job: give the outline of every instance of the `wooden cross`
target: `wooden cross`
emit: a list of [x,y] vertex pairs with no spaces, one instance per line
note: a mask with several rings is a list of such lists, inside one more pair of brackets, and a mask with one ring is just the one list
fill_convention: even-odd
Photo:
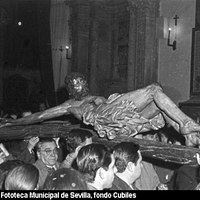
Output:
[[173,18],[175,21],[175,26],[177,26],[177,21],[179,18],[176,14],[174,18]]

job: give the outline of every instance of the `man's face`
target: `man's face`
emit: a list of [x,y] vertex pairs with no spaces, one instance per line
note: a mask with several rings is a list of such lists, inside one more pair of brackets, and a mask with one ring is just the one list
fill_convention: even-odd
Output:
[[115,165],[115,159],[113,155],[113,153],[111,156],[112,160],[108,168],[108,170],[106,170],[106,176],[104,180],[104,188],[111,188],[112,186],[113,181],[114,179],[114,175],[116,172],[117,171]]
[[40,151],[36,154],[38,154],[38,158],[46,165],[52,166],[55,165],[56,162],[58,158],[58,153],[57,148],[55,142],[46,142],[42,144],[41,147]]

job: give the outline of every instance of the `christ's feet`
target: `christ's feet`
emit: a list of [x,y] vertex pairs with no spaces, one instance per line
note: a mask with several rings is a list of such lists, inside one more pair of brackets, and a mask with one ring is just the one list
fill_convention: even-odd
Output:
[[185,135],[184,134],[185,140],[185,145],[188,146],[192,146],[190,147],[194,146],[192,147],[196,146],[200,146],[200,133],[198,132],[193,132],[193,133]]
[[183,124],[183,126],[180,130],[180,132],[184,135],[190,134],[196,132],[200,132],[200,124],[196,123],[194,120],[191,120],[187,121],[187,122]]

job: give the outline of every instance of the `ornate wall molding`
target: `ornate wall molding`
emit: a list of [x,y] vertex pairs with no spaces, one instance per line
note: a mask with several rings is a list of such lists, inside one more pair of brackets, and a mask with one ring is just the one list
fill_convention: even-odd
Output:
[[88,44],[89,40],[90,14],[90,5],[88,1],[69,1],[70,8],[71,12],[71,17],[72,45],[72,71],[77,71],[81,73],[87,74],[87,70],[86,66],[88,65]]
[[110,0],[99,0],[95,1],[75,0],[70,3],[72,10],[72,31],[73,55],[72,70],[87,74],[93,94],[94,93],[100,94],[105,93],[110,93],[114,91],[124,92],[142,87],[153,82],[157,81],[157,50],[156,25],[156,19],[159,14],[159,0],[122,0],[118,1]]
[[[133,50],[129,50],[129,57],[130,57],[134,56],[134,60],[129,58],[129,69],[135,68],[133,73],[133,69],[130,74],[133,76],[134,74],[134,81],[130,81],[131,77],[130,76],[128,86],[129,90],[139,88],[156,81],[157,79],[157,50],[156,25],[156,19],[159,15],[159,0],[154,0],[150,1],[146,0],[128,0],[129,5],[128,10],[130,14],[130,19],[132,19],[130,23],[130,29],[135,29],[131,31],[135,38],[129,39],[129,47]],[[136,48],[134,50],[133,44]]]

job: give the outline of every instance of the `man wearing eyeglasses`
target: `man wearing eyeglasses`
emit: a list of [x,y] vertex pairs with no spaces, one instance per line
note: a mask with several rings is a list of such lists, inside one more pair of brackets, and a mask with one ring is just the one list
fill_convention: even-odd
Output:
[[58,151],[56,143],[54,139],[52,138],[43,138],[37,143],[36,147],[36,151],[38,159],[34,164],[38,169],[39,171],[39,186],[40,190],[42,188],[46,178],[50,172],[57,170],[60,166],[60,163],[56,160],[58,160]]

